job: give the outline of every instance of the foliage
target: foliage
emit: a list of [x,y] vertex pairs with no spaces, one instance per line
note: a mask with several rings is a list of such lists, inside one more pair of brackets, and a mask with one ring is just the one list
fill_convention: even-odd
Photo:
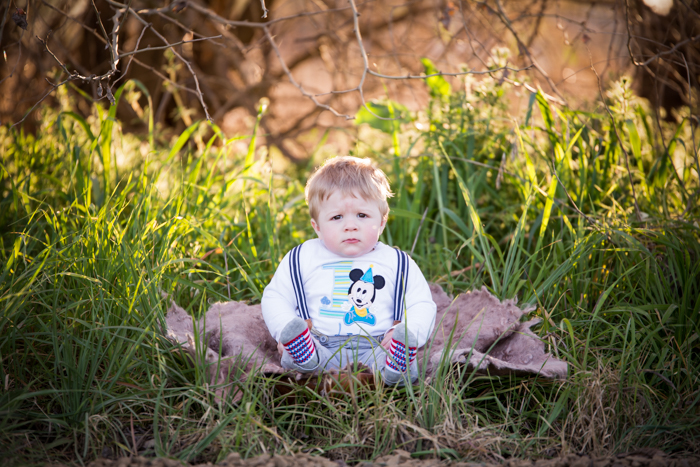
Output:
[[[191,461],[218,460],[234,449],[245,455],[310,449],[339,460],[373,458],[401,447],[419,455],[480,458],[553,455],[570,452],[614,453],[648,445],[675,451],[698,445],[698,347],[700,264],[697,154],[689,125],[657,126],[622,84],[606,112],[578,112],[551,106],[541,93],[533,94],[522,125],[508,116],[503,83],[491,77],[436,97],[417,123],[423,130],[403,129],[404,147],[392,125],[390,150],[377,153],[359,143],[355,155],[372,155],[390,177],[395,197],[383,241],[410,251],[427,276],[455,294],[484,285],[497,295],[537,305],[538,330],[549,350],[570,363],[570,378],[566,382],[482,376],[443,366],[434,379],[406,389],[367,388],[351,378],[347,388],[328,393],[312,386],[292,386],[283,395],[278,378],[253,377],[236,386],[243,399],[218,402],[202,368],[186,359],[160,334],[166,304],[163,291],[198,317],[212,300],[258,300],[284,252],[312,235],[302,195],[307,171],[279,173],[249,134],[247,151],[239,153],[215,125],[197,122],[171,141],[159,142],[153,124],[145,137],[124,134],[112,111],[95,106],[89,118],[80,117],[67,97],[61,111],[44,110],[43,126],[35,136],[4,127],[0,129],[2,160],[0,316],[0,442],[9,459],[88,461],[103,453],[165,455]],[[152,107],[142,119],[152,122]]]

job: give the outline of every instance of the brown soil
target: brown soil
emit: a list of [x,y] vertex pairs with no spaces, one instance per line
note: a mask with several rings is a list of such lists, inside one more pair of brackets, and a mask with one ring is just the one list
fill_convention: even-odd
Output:
[[[359,463],[360,467],[380,466],[429,467],[438,466],[461,467],[578,467],[689,467],[700,466],[700,458],[696,457],[679,458],[668,456],[660,451],[652,449],[644,449],[615,456],[599,458],[586,456],[571,455],[561,458],[533,461],[517,459],[510,459],[500,463],[462,462],[451,462],[435,459],[412,459],[408,453],[401,451],[391,455],[382,457],[372,462]],[[349,465],[342,461],[332,461],[322,457],[300,454],[293,456],[276,456],[264,455],[243,460],[238,453],[233,453],[219,464],[196,464],[192,467],[285,467],[343,467]],[[88,467],[182,467],[183,464],[175,460],[159,458],[153,459],[134,457],[115,460],[99,459],[89,464]]]

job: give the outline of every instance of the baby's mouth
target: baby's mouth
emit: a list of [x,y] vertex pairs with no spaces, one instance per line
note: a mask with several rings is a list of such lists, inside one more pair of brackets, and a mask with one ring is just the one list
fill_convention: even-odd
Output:
[[345,243],[358,243],[359,241],[359,240],[355,238],[351,238],[343,241]]

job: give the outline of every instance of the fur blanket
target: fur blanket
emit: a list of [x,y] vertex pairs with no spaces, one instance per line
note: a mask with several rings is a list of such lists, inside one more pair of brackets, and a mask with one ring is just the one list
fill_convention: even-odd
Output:
[[[453,300],[438,285],[432,284],[431,291],[437,307],[436,326],[432,337],[418,353],[419,365],[427,365],[427,375],[432,374],[443,358],[454,364],[464,364],[468,369],[498,375],[538,375],[548,378],[566,378],[568,370],[568,364],[545,352],[543,342],[529,329],[540,320],[521,321],[521,317],[533,309],[520,309],[515,299],[500,301],[484,288],[462,294]],[[172,302],[166,316],[166,328],[164,332],[168,339],[177,344],[196,361],[203,358],[212,384],[224,384],[232,378],[241,379],[255,371],[271,374],[291,373],[281,367],[277,346],[264,324],[260,306],[231,301],[214,304],[196,324],[186,311]]]

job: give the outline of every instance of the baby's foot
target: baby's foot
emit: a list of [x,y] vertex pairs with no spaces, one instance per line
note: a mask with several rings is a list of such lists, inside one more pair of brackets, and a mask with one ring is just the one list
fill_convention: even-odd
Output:
[[319,360],[317,352],[306,322],[300,318],[295,318],[283,328],[280,339],[285,349],[297,365],[303,370],[314,370],[318,365]]
[[401,381],[403,376],[414,361],[416,356],[417,348],[417,339],[411,332],[406,329],[403,323],[394,330],[389,350],[386,359],[386,365],[384,373],[384,382],[389,385],[394,385]]

